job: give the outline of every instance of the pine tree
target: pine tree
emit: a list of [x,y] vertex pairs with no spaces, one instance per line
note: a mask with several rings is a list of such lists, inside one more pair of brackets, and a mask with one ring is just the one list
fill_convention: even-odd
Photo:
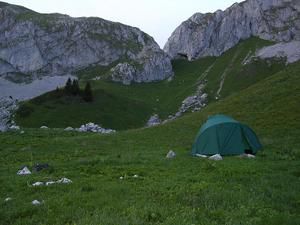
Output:
[[79,95],[80,93],[80,89],[79,84],[77,79],[74,79],[71,86],[71,91],[72,95]]
[[92,102],[93,100],[93,95],[90,83],[88,82],[87,82],[83,93],[83,97],[84,101],[88,102]]
[[68,79],[64,88],[64,89],[66,93],[66,94],[70,95],[68,94],[72,94],[72,82],[71,78],[68,78]]

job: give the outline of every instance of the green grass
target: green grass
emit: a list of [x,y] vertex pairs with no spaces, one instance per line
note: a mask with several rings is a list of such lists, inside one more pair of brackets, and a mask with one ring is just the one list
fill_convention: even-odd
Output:
[[[213,102],[220,84],[222,73],[226,72],[225,82],[220,93],[221,99],[246,88],[279,71],[284,69],[285,65],[280,61],[268,61],[256,60],[246,65],[241,64],[249,53],[254,53],[256,49],[272,43],[255,38],[252,38],[241,43],[224,54],[220,57],[216,58],[211,57],[189,62],[185,60],[177,60],[173,62],[173,66],[175,73],[175,78],[171,81],[164,81],[155,83],[143,84],[134,84],[130,86],[125,86],[118,83],[109,82],[108,80],[92,81],[92,86],[94,90],[95,102],[91,104],[84,105],[77,101],[72,101],[64,99],[49,98],[52,94],[46,94],[38,98],[40,103],[36,105],[34,100],[28,103],[34,111],[31,114],[24,118],[16,117],[17,123],[25,127],[39,127],[46,124],[51,127],[79,126],[84,122],[94,122],[114,129],[121,130],[142,127],[153,113],[157,113],[161,118],[165,119],[171,114],[176,113],[182,102],[185,98],[195,92],[198,84],[203,80],[207,80],[206,92],[209,94],[209,101]],[[110,67],[105,67],[96,66],[78,71],[78,76],[84,80],[100,75],[105,76],[108,72]],[[208,72],[206,77],[204,71]]]
[[[168,224],[172,225],[193,224],[300,224],[300,190],[300,144],[299,140],[300,132],[300,79],[299,75],[300,63],[296,63],[248,88],[210,105],[202,111],[187,115],[173,122],[158,127],[125,131],[112,135],[103,135],[66,132],[59,130],[46,130],[26,129],[24,134],[14,133],[0,133],[0,187],[1,199],[12,197],[10,202],[0,202],[0,224],[104,224]],[[250,126],[255,130],[264,146],[264,151],[259,153],[254,161],[233,157],[225,157],[223,161],[215,162],[191,157],[190,152],[192,143],[199,128],[208,116],[217,113],[225,113]],[[49,163],[53,169],[24,177],[17,176],[16,172],[21,165],[30,165],[34,163]],[[73,180],[73,184],[45,187],[29,187],[28,183],[61,178],[66,177]],[[165,155],[171,148],[178,154],[174,160],[166,160]],[[42,206],[33,206],[29,203],[34,199],[45,200]],[[132,178],[133,174],[139,174],[139,179]],[[125,180],[120,180],[119,176],[125,176]]]
[[170,82],[166,81],[146,84],[134,84],[130,86],[126,86],[116,83],[105,81],[91,81],[95,100],[92,104],[83,104],[75,99],[56,98],[53,93],[48,93],[26,103],[33,109],[31,114],[26,117],[16,117],[17,123],[24,127],[39,127],[46,124],[50,127],[80,126],[84,122],[94,122],[113,129],[122,130],[132,128],[136,128],[144,126],[152,113],[159,113],[162,118],[166,118],[171,113],[175,113],[180,105],[181,101],[196,90],[196,82],[199,76],[214,62],[215,58],[206,58],[194,62],[178,61],[174,63],[174,69],[176,74],[174,80]]

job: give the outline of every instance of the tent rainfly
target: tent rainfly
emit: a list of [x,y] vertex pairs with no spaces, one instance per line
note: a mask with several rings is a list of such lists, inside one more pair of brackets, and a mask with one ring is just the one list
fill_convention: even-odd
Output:
[[245,153],[247,151],[251,151],[254,155],[260,148],[261,150],[262,146],[253,130],[246,125],[242,124],[230,117],[223,115],[216,115],[214,116],[210,116],[207,121],[203,124],[198,133],[192,148],[192,154],[211,155],[217,154],[224,155],[236,155]]

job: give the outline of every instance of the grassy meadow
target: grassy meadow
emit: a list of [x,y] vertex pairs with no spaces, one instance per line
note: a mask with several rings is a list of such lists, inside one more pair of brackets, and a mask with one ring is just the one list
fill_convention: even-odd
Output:
[[[101,125],[106,128],[110,128],[118,130],[125,130],[143,127],[152,114],[157,113],[162,119],[166,119],[169,115],[177,112],[182,102],[186,97],[195,93],[198,85],[202,82],[206,82],[205,92],[208,93],[210,103],[214,102],[218,91],[220,88],[220,81],[224,76],[224,83],[219,94],[219,99],[223,99],[252,85],[280,71],[286,67],[281,60],[273,61],[268,61],[254,60],[250,63],[244,65],[243,62],[256,52],[257,49],[272,43],[256,38],[251,38],[242,42],[219,57],[209,57],[190,62],[183,60],[177,60],[173,61],[173,66],[175,74],[173,81],[166,81],[143,84],[135,84],[128,86],[106,80],[91,81],[95,100],[91,103],[87,103],[78,98],[72,98],[64,96],[60,97],[56,96],[55,91],[43,95],[25,103],[23,106],[29,113],[24,116],[17,115],[16,120],[22,127],[35,128],[45,125],[52,128],[64,128],[69,126],[76,127],[89,122],[94,122]],[[89,77],[101,75],[103,70],[95,68],[89,72]],[[83,79],[80,85],[84,86],[86,81]]]
[[[0,133],[0,197],[0,224],[6,225],[35,224],[72,224],[76,225],[91,224],[103,225],[164,224],[168,225],[203,224],[233,224],[262,224],[300,224],[300,115],[300,63],[296,63],[254,84],[249,83],[244,89],[213,102],[201,112],[187,114],[177,120],[161,126],[121,131],[112,135],[66,132],[61,129],[43,130],[25,127],[23,135],[18,132]],[[243,159],[233,156],[217,162],[191,157],[190,152],[193,141],[199,128],[208,116],[217,113],[223,113],[229,115],[253,128],[264,146],[255,159]],[[31,166],[36,163],[48,163],[50,168],[41,172],[26,176],[17,176],[16,172],[23,165]],[[33,182],[55,180],[66,177],[72,180],[73,184],[36,187],[30,186]],[[113,83],[105,87],[99,82],[104,92],[113,87],[121,92],[126,90]],[[178,153],[174,159],[169,160],[164,157],[170,149]],[[143,97],[133,92],[127,95],[138,101]],[[42,205],[36,206],[30,205],[33,199],[44,201]],[[144,107],[154,107],[155,97],[149,97],[149,105]],[[176,91],[173,96],[165,96],[165,102],[169,98],[179,95]],[[35,113],[47,113],[35,108]],[[12,201],[4,202],[6,197],[11,197]],[[206,59],[208,68],[212,59]],[[164,83],[148,85],[172,85]],[[139,90],[138,84],[133,90]],[[157,92],[162,94],[163,88]],[[186,93],[192,90],[187,88]],[[185,78],[191,79],[192,75]]]

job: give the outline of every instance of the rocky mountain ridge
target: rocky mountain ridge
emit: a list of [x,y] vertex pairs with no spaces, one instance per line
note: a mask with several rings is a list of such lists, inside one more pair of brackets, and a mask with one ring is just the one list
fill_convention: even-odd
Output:
[[289,42],[295,40],[300,40],[300,0],[248,0],[240,3],[236,3],[224,11],[219,10],[214,13],[197,13],[181,24],[172,34],[165,46],[164,49],[172,58],[184,57],[191,60],[207,56],[219,56],[226,51],[236,45],[239,41],[244,40],[252,36],[256,36],[266,40],[278,42]]
[[112,76],[111,79],[126,84],[133,82],[149,82],[158,80],[162,80],[173,75],[171,63],[169,58],[160,48],[153,38],[136,28],[98,18],[91,17],[87,18],[73,18],[69,16],[60,14],[41,14],[30,10],[23,7],[0,2],[0,77],[11,80],[18,80],[18,82],[29,82],[43,76],[74,75],[77,71],[96,66],[114,68],[109,74],[118,73],[124,64],[129,64],[132,70],[126,71],[118,76]]

